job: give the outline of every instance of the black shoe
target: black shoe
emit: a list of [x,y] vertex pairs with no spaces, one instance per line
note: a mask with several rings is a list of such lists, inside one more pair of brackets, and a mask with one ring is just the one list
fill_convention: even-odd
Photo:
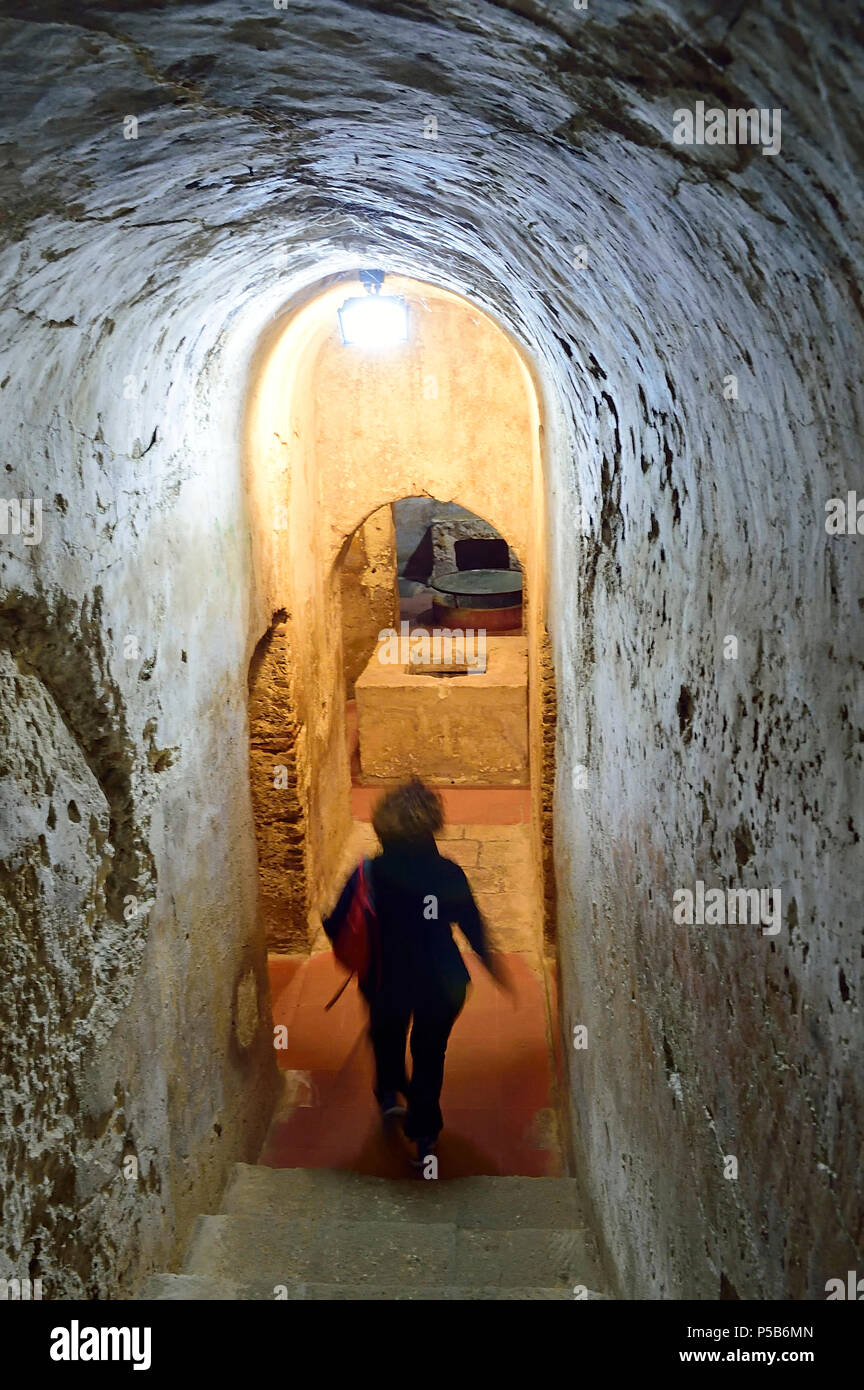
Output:
[[411,1164],[416,1168],[422,1169],[425,1165],[427,1158],[436,1154],[438,1136],[414,1140],[418,1157],[411,1159]]
[[404,1104],[400,1103],[397,1092],[391,1091],[382,1094],[378,1099],[379,1107],[382,1119],[390,1119],[404,1116],[407,1112],[407,1108]]

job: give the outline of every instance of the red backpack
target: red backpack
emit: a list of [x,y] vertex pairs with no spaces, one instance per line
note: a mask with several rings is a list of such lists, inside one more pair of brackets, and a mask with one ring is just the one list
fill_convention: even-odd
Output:
[[328,1011],[338,999],[355,973],[360,983],[365,984],[373,967],[377,969],[379,981],[381,968],[380,953],[377,949],[378,939],[378,923],[373,899],[368,860],[362,859],[358,865],[356,883],[350,904],[342,925],[332,944],[333,952],[337,959],[349,972],[348,978],[325,1007]]

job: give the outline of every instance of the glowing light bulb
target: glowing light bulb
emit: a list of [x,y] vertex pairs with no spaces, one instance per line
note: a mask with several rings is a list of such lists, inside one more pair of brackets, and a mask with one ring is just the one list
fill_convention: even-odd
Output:
[[368,294],[363,296],[347,299],[338,311],[342,340],[345,345],[374,349],[390,347],[408,341],[408,315],[406,302],[401,298]]

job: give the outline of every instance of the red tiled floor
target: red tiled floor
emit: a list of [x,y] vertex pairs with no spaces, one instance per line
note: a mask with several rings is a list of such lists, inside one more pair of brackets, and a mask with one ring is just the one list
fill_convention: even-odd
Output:
[[[271,958],[271,982],[274,1024],[287,1026],[287,1046],[276,1055],[295,1096],[294,1106],[276,1116],[260,1161],[273,1167],[331,1167],[393,1177],[408,1175],[410,1151],[397,1126],[382,1127],[372,1093],[373,1065],[366,1034],[365,1008],[353,982],[329,1013],[323,1007],[345,975],[329,953],[304,961],[286,957]],[[508,959],[517,994],[517,1007],[499,992],[477,961],[469,960],[473,980],[466,1005],[455,1025],[448,1050],[442,1101],[445,1126],[438,1149],[441,1178],[476,1174],[553,1175],[561,1171],[557,1148],[542,1147],[552,1101],[552,1078],[546,1032],[546,1010],[542,984],[517,955]]]
[[274,1002],[290,987],[305,962],[305,957],[293,955],[274,955],[270,956],[268,961],[271,996]]

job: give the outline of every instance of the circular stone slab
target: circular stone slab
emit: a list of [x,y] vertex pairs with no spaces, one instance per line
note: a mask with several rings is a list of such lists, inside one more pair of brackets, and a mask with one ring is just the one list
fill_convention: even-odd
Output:
[[511,606],[520,603],[522,590],[522,575],[520,571],[496,569],[479,569],[477,570],[455,571],[441,576],[431,587],[435,592],[460,598],[470,598],[470,607],[477,609]]

